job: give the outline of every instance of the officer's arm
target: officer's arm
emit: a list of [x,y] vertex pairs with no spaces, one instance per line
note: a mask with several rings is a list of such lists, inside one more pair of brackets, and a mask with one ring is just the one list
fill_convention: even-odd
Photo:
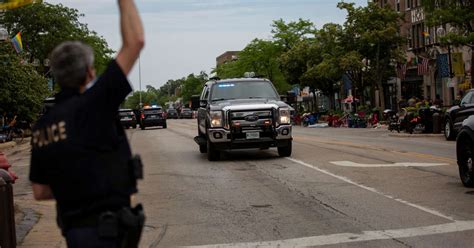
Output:
[[125,75],[128,75],[137,59],[139,55],[141,50],[144,46],[144,33],[142,23],[136,7],[133,0],[118,0],[119,4],[120,12],[120,19],[122,38],[123,43],[121,48],[117,56],[116,61],[121,68]]
[[32,183],[32,187],[33,193],[35,200],[50,200],[54,199],[51,189],[49,185],[38,184],[36,183]]

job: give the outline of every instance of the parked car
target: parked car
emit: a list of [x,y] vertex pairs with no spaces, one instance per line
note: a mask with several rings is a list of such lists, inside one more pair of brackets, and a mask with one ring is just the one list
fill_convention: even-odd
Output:
[[166,118],[169,119],[178,119],[179,117],[177,110],[173,108],[169,108],[166,112]]
[[142,130],[143,130],[147,127],[158,126],[160,126],[164,128],[167,128],[167,124],[165,114],[162,108],[160,107],[150,107],[142,109],[141,117],[140,118],[140,125]]
[[459,132],[462,126],[463,121],[469,117],[469,116],[474,115],[474,89],[470,89],[465,95],[461,101],[460,104],[452,107],[446,112],[445,117],[444,128],[445,138],[448,140],[454,140]]
[[464,120],[462,127],[457,137],[456,144],[457,161],[459,169],[460,178],[464,186],[469,187],[474,187],[474,166],[473,162],[474,158],[474,115]]
[[120,109],[118,112],[120,120],[121,123],[124,128],[131,128],[129,127],[136,128],[137,126],[137,122],[135,114],[132,109]]
[[198,135],[195,139],[201,153],[206,153],[209,161],[219,160],[221,150],[254,148],[267,149],[273,146],[277,148],[279,156],[284,157],[292,156],[292,131],[290,111],[290,106],[281,100],[279,95],[272,83],[268,79],[242,78],[240,79],[212,80],[206,83],[201,94],[198,113]]
[[193,111],[191,109],[187,108],[183,108],[180,114],[180,119],[186,118],[187,119],[192,119],[193,117]]

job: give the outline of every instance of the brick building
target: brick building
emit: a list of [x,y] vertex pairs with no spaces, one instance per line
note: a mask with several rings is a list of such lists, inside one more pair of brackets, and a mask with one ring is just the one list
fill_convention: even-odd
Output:
[[233,61],[238,59],[238,53],[241,51],[228,51],[224,53],[216,58],[216,62],[217,66],[224,64],[228,62]]
[[[428,27],[425,23],[425,16],[421,0],[371,0],[381,6],[390,6],[395,10],[404,14],[405,18],[403,23],[401,23],[400,34],[408,40],[405,48],[407,63],[406,65],[407,71],[404,79],[397,78],[391,81],[397,89],[397,99],[408,98],[414,96],[434,99],[436,95],[440,95],[443,100],[445,105],[452,105],[456,97],[462,95],[464,90],[471,87],[470,82],[471,74],[470,70],[472,49],[465,47],[441,46],[439,42],[440,38],[448,32],[457,31],[448,24],[436,27]],[[424,59],[428,59],[428,73],[420,75],[418,72],[418,65]],[[438,68],[442,59],[447,57],[449,69],[448,74],[442,72],[442,67]],[[457,57],[458,64],[455,63]]]

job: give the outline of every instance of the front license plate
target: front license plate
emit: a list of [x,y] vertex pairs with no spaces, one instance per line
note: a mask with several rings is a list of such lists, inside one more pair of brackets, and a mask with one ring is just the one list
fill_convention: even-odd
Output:
[[123,118],[122,119],[122,120],[126,121],[133,120],[131,118],[125,117]]
[[249,132],[247,133],[246,134],[246,139],[259,139],[260,137],[260,133],[258,132]]

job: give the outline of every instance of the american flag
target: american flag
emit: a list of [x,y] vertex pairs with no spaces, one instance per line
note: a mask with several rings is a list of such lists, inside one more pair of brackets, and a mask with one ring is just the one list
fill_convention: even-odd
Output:
[[406,79],[405,78],[407,69],[406,64],[398,64],[397,67],[397,77],[401,79],[402,80]]
[[420,64],[420,60],[417,66],[418,70],[418,75],[425,75],[429,73],[429,69],[428,62],[429,64],[429,59],[425,58],[422,57],[421,63]]

